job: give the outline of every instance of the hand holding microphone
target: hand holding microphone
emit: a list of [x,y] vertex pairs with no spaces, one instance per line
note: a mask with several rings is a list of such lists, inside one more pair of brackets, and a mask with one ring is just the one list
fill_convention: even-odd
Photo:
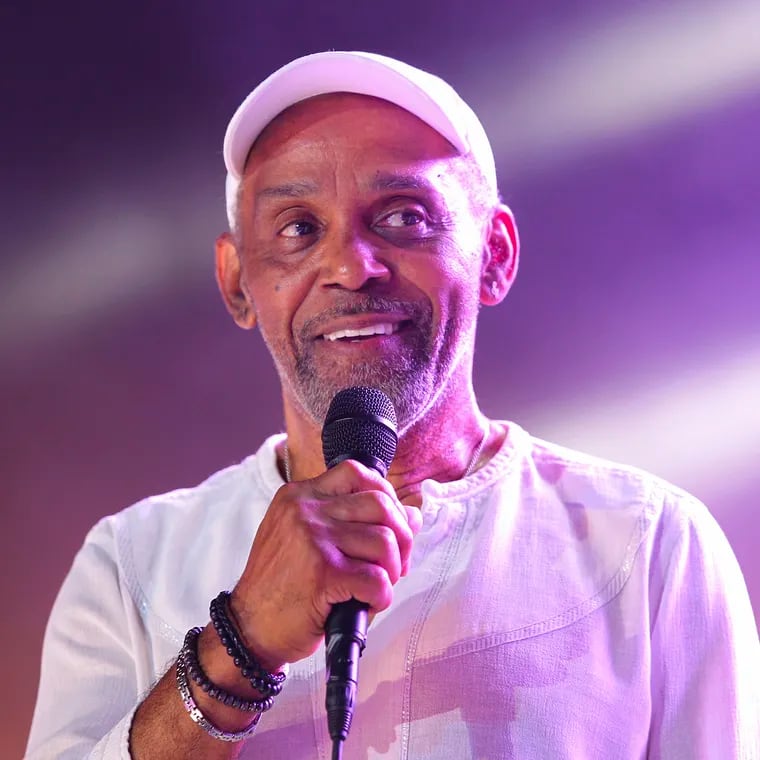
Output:
[[[317,478],[285,485],[276,494],[258,530],[244,571],[232,594],[232,605],[249,647],[266,668],[274,671],[287,662],[293,663],[313,654],[322,643],[327,619],[334,605],[354,599],[367,603],[370,614],[387,608],[392,600],[392,587],[406,571],[411,553],[413,536],[420,524],[419,510],[401,505],[390,484],[376,470],[361,463],[351,450],[346,461],[340,461]],[[374,448],[369,448],[369,455],[381,459]]]

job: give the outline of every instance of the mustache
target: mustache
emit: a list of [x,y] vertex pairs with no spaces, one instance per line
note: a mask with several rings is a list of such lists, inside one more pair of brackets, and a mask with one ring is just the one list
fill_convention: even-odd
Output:
[[320,333],[323,326],[336,318],[348,316],[353,316],[371,313],[376,314],[388,313],[405,318],[417,324],[424,324],[430,321],[432,315],[432,311],[429,305],[416,302],[377,296],[362,296],[357,299],[355,295],[343,303],[335,305],[306,321],[298,332],[303,337],[309,337]]

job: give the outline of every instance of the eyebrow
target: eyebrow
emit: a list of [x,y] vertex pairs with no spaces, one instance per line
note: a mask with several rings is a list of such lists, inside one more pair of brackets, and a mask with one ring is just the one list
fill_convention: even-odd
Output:
[[[410,190],[431,192],[435,190],[433,186],[426,178],[411,174],[386,173],[382,172],[377,174],[369,184],[370,189],[374,191],[406,191]],[[299,181],[275,185],[258,190],[255,199],[260,200],[266,198],[302,198],[317,193],[319,188],[317,184],[309,181]]]
[[290,198],[294,197],[299,198],[307,196],[316,192],[318,188],[316,184],[304,181],[300,182],[287,183],[264,188],[256,192],[256,199],[267,198]]
[[431,183],[425,178],[415,175],[388,173],[378,173],[370,184],[371,189],[377,191],[402,191],[406,190],[429,191],[434,189]]

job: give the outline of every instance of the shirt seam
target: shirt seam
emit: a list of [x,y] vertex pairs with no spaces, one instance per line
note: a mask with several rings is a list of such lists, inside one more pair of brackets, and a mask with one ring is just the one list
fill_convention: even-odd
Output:
[[420,610],[409,637],[404,662],[404,686],[401,707],[401,740],[400,755],[403,760],[407,760],[409,753],[411,722],[411,704],[415,661],[417,649],[424,625],[436,600],[449,576],[454,559],[459,549],[466,521],[466,512],[460,503],[459,521],[446,554],[443,559],[439,576],[435,583],[429,590]]
[[630,541],[626,551],[626,558],[612,577],[598,592],[583,600],[569,609],[544,620],[501,633],[467,639],[455,645],[431,651],[420,658],[420,662],[426,664],[496,647],[501,645],[539,636],[567,627],[586,617],[607,604],[621,592],[630,577],[635,560],[639,553],[649,524],[643,514],[638,519],[636,535]]

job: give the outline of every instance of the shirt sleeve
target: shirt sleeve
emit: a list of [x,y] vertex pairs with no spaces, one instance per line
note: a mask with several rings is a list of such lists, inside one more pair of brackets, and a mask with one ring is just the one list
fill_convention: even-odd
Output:
[[91,530],[77,555],[54,604],[44,637],[39,689],[25,759],[30,760],[83,760],[129,760],[129,732],[133,715],[138,703],[134,640],[141,623],[132,598],[124,586],[118,570],[112,522],[106,517]]
[[748,760],[760,758],[760,644],[751,605],[742,573],[724,534],[702,503],[689,500],[685,506],[667,505],[664,515],[669,527],[661,527],[655,544],[659,566],[653,566],[651,575],[653,607],[652,611],[652,719],[648,759],[689,758],[693,760]]

